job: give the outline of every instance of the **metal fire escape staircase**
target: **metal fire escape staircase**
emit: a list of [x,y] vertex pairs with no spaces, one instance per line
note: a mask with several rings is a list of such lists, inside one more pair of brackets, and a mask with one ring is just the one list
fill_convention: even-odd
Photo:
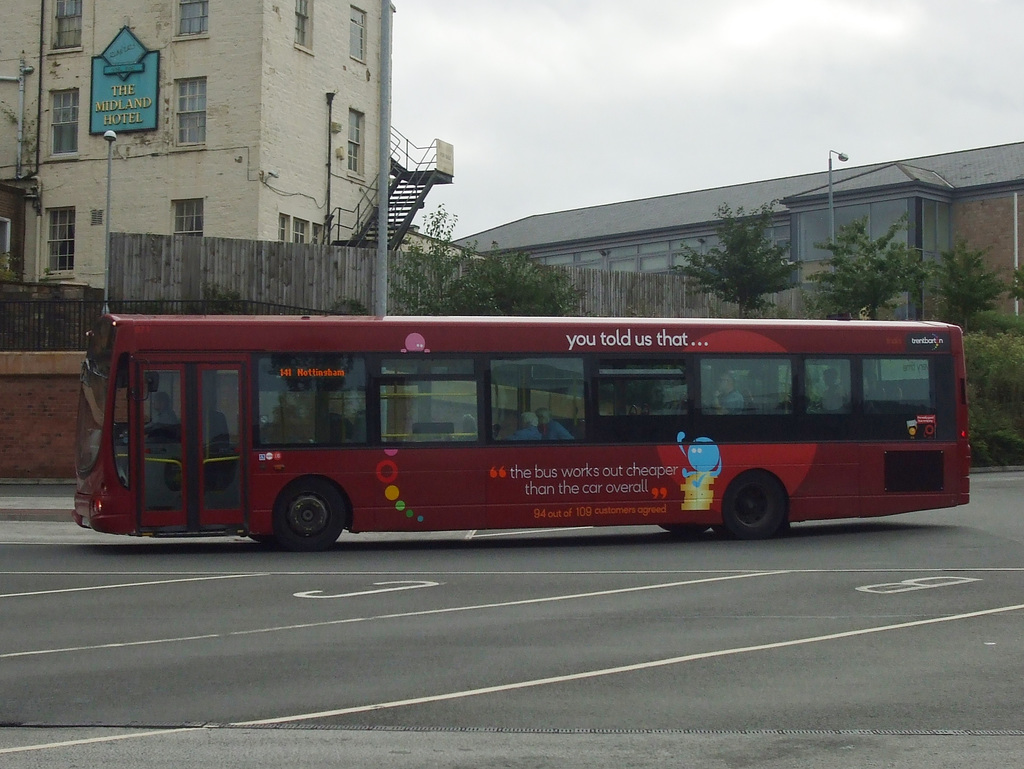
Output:
[[[453,183],[451,157],[445,158],[439,163],[439,151],[451,153],[450,146],[436,139],[429,147],[423,148],[413,145],[397,131],[392,130],[387,224],[388,230],[388,250],[394,250],[398,248],[409,231],[416,215],[424,207],[426,197],[435,185]],[[333,219],[335,225],[331,234],[333,244],[367,248],[376,246],[378,235],[378,178],[372,184],[365,190],[355,210],[335,209]],[[345,219],[355,222],[351,229],[345,226]],[[347,238],[343,234],[347,229],[351,233]]]

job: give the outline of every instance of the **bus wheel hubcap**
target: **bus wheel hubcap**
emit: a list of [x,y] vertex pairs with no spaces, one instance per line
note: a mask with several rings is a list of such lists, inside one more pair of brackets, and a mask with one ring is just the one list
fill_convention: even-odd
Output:
[[739,495],[736,505],[738,520],[747,525],[755,525],[761,522],[767,514],[768,508],[768,499],[761,488],[748,488]]
[[289,527],[300,536],[311,536],[325,529],[329,522],[331,515],[330,510],[322,499],[313,495],[302,495],[294,500],[289,509],[287,518]]

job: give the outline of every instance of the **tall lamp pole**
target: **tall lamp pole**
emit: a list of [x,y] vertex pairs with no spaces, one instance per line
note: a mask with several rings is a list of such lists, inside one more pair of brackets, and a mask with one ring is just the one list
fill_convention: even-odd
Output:
[[104,219],[105,223],[105,256],[104,279],[104,293],[103,314],[109,313],[110,254],[110,235],[112,160],[113,146],[117,139],[116,133],[112,130],[108,130],[102,135],[108,144],[107,171],[106,206]]
[[835,216],[833,192],[833,154],[837,157],[840,162],[845,162],[850,158],[847,154],[830,149],[828,159],[828,201],[829,223],[829,240],[830,244],[835,242]]
[[375,275],[374,310],[375,314],[382,316],[387,315],[389,234],[388,226],[391,147],[391,99],[392,37],[391,0],[381,0],[380,105],[378,152],[378,219]]

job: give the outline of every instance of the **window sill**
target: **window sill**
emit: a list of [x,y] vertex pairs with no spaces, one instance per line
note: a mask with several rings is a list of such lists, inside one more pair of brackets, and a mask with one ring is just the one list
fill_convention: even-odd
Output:
[[80,53],[84,52],[84,47],[80,44],[75,46],[56,48],[58,47],[51,47],[48,52],[51,55],[58,55]]
[[299,51],[306,54],[311,56],[315,56],[314,52],[311,47],[308,47],[299,43],[294,43],[294,48]]
[[178,42],[194,40],[206,40],[210,39],[210,35],[208,31],[207,32],[187,34],[182,34],[174,35],[171,40],[173,42]]
[[75,278],[74,269],[68,270],[52,270],[40,277],[40,282],[52,282],[72,280]]

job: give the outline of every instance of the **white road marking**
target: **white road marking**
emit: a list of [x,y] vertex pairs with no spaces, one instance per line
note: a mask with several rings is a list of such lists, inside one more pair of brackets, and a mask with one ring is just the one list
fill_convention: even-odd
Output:
[[327,627],[349,624],[502,608],[606,596],[757,577],[787,574],[787,571],[771,571],[729,575],[667,583],[527,599],[417,611],[349,618],[226,632],[213,634],[94,645],[2,653],[0,659],[6,659],[95,650],[185,642]]
[[[290,723],[464,698],[640,671],[701,660],[725,657],[810,644],[976,618],[1024,610],[1024,604],[1019,604],[934,618],[771,643],[704,652],[621,666],[479,688],[332,710],[231,723],[232,728]],[[0,749],[0,755],[19,753],[192,732],[215,727],[205,726],[162,730],[15,747]],[[765,576],[795,572],[784,571],[780,572],[764,572]],[[743,576],[760,576],[752,574]]]
[[205,727],[188,727],[174,729],[160,730],[108,736],[89,738],[59,742],[46,743],[8,748],[0,748],[0,755],[7,754],[22,753],[69,747],[115,742],[125,740],[167,735],[198,731]]
[[701,660],[740,655],[887,632],[1024,610],[1024,604],[1009,606],[935,618],[841,632],[792,640],[710,651],[621,666],[466,690],[345,708],[233,723],[232,727],[258,726],[289,723],[439,702],[563,683],[647,670]]
[[238,574],[196,577],[120,584],[88,586],[79,587],[17,593],[0,594],[0,599],[68,593],[150,586],[203,581],[230,579],[238,579],[269,575],[262,573],[251,573],[247,574]]
[[315,599],[328,599],[345,598],[409,590],[437,586],[442,583],[430,581],[386,581],[374,583],[374,585],[401,585],[401,587],[392,587],[374,590],[368,590],[350,593],[329,595],[325,595],[323,590],[314,590],[294,593],[293,597]]
[[592,526],[574,526],[572,527],[542,528],[534,529],[513,530],[493,533],[479,534],[475,534],[471,539],[479,539],[501,537],[511,537],[528,534],[536,534],[557,532],[572,531],[595,528]]
[[900,582],[875,584],[857,587],[856,590],[861,592],[879,594],[890,594],[908,592],[982,581],[978,578],[945,576],[936,576],[904,580]]

